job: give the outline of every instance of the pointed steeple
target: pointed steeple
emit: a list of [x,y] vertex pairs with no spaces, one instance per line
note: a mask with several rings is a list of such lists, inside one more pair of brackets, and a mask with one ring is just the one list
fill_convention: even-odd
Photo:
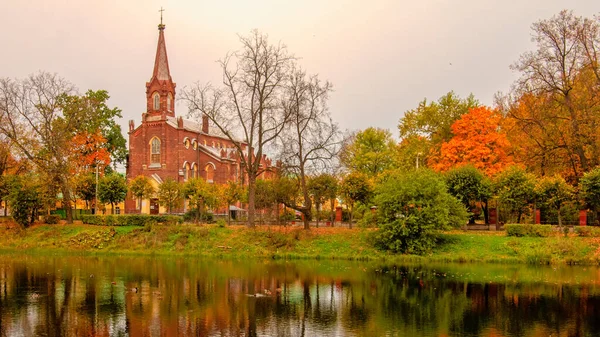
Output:
[[152,76],[149,82],[146,83],[147,109],[147,113],[151,115],[160,115],[164,118],[166,116],[174,116],[174,109],[175,89],[176,85],[172,80],[170,73],[164,34],[165,26],[162,21],[162,13],[163,9],[161,7],[161,22],[158,26],[159,34],[154,66]]

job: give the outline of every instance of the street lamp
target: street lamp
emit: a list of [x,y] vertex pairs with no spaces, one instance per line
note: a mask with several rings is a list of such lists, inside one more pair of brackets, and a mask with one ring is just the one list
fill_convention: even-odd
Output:
[[416,168],[418,171],[419,167],[419,156],[423,153],[419,152],[418,151],[416,158]]

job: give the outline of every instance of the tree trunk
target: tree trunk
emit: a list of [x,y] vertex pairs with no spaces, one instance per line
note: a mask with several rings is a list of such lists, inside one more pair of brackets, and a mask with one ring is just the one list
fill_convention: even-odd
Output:
[[114,215],[114,204],[115,203],[111,202],[111,215]]
[[488,205],[487,201],[486,201],[482,203],[482,210],[484,214],[484,221],[486,225],[489,225],[489,218],[488,209]]
[[316,205],[316,228],[319,228],[320,212],[320,205],[318,202]]
[[334,227],[336,217],[335,210],[335,199],[333,198],[330,199],[331,213],[331,227]]
[[248,176],[248,219],[247,226],[252,228],[255,227],[255,189],[256,177],[250,174]]
[[63,186],[62,190],[63,196],[63,207],[65,210],[66,216],[66,220],[67,224],[72,224],[73,222],[73,217],[71,203],[71,194],[69,189],[68,186]]
[[353,203],[350,207],[349,224],[349,229],[352,229],[353,212]]
[[558,210],[558,224],[560,229],[562,229],[562,223],[561,212],[561,208],[559,205]]

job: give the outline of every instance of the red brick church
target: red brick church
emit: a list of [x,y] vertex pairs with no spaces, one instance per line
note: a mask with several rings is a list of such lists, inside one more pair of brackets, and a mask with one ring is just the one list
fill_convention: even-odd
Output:
[[[200,123],[177,117],[175,111],[176,85],[173,81],[170,73],[164,34],[165,27],[162,23],[158,26],[159,34],[157,48],[152,76],[146,84],[146,112],[142,114],[141,123],[136,127],[133,120],[129,120],[129,156],[126,175],[128,181],[140,175],[148,177],[156,189],[167,177],[182,183],[193,177],[200,177],[211,183],[223,184],[229,181],[243,182],[243,173],[237,152],[229,139],[210,128],[208,118],[204,117]],[[142,201],[141,205],[129,195],[125,204],[125,213],[144,213],[157,214],[166,211],[159,206],[157,197]],[[265,156],[261,160],[264,167],[272,167],[271,160]],[[186,210],[184,203],[177,212]]]

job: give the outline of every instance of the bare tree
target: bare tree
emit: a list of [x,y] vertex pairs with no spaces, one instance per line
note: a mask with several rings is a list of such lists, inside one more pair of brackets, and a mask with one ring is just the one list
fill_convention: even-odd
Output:
[[184,89],[182,98],[188,105],[189,115],[199,120],[205,117],[226,137],[233,143],[240,159],[242,168],[248,179],[248,226],[254,226],[255,212],[255,185],[257,177],[267,168],[261,165],[261,159],[267,147],[274,142],[283,130],[289,118],[289,112],[283,108],[281,102],[294,58],[288,54],[287,49],[283,44],[270,45],[266,35],[254,31],[248,36],[240,36],[241,50],[228,54],[218,62],[223,72],[223,87],[215,88],[208,84],[204,85],[196,84],[192,87]]
[[66,211],[67,221],[72,223],[72,202],[73,198],[68,159],[71,149],[66,142],[72,138],[72,123],[76,123],[76,119],[65,119],[61,106],[61,99],[75,91],[74,86],[65,80],[54,74],[41,72],[22,80],[0,79],[0,132],[11,141],[20,154],[32,162],[45,177],[48,184],[57,186],[62,194],[63,205]]
[[330,165],[330,161],[337,155],[340,143],[340,134],[337,126],[330,117],[327,106],[328,96],[332,89],[330,82],[321,82],[316,75],[308,76],[302,69],[294,69],[291,74],[289,83],[286,90],[283,104],[290,117],[288,124],[280,138],[281,142],[283,168],[297,179],[302,204],[286,204],[286,206],[304,213],[304,228],[309,230],[309,221],[311,216],[312,204],[311,195],[307,183],[308,176],[324,170]]

